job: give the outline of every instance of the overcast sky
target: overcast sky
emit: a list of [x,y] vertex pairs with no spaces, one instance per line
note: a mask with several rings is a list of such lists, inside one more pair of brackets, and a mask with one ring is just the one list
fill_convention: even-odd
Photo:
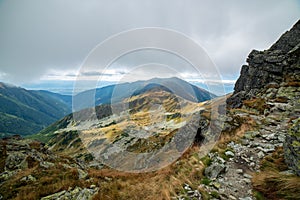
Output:
[[[250,1],[244,0],[196,0],[192,1],[186,0],[123,0],[91,0],[87,1],[79,0],[29,0],[25,1],[13,0],[0,0],[0,81],[18,84],[26,84],[43,80],[73,80],[77,75],[84,60],[92,49],[109,37],[120,32],[136,28],[151,27],[158,27],[170,29],[183,33],[198,43],[205,51],[218,68],[225,82],[233,82],[238,77],[241,65],[245,63],[246,57],[252,49],[266,49],[297,21],[300,15],[300,0],[254,0]],[[144,66],[144,69],[149,69],[148,63],[156,63],[155,72],[159,72],[159,67],[171,65],[184,66],[184,62],[162,52],[146,52],[136,53],[120,59],[113,64],[114,68],[107,71],[108,80],[114,81],[118,77],[127,73],[128,66]],[[136,70],[138,77],[143,77],[143,69]],[[188,71],[179,73],[185,78],[189,77]],[[86,72],[87,77],[91,77],[92,73],[97,74],[93,72]],[[165,74],[163,68],[159,74]],[[144,72],[148,75],[152,74],[148,71]]]

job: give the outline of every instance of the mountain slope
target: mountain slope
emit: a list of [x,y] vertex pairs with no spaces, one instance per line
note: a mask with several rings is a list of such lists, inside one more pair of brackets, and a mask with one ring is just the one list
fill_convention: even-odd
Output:
[[[137,93],[141,90],[145,90],[145,86],[152,84],[158,84],[167,88],[171,91],[178,96],[190,101],[195,102],[200,102],[204,101],[209,100],[217,96],[205,90],[198,87],[178,78],[174,77],[172,78],[154,78],[149,80],[143,81],[138,81],[130,83],[124,83],[108,86],[102,88],[98,88],[95,90],[88,90],[75,95],[74,99],[76,104],[76,111],[86,108],[93,107],[96,105],[115,103],[121,102],[123,100]],[[87,98],[95,95],[95,103],[86,101]]]
[[[120,103],[111,105],[107,104],[101,105],[96,107],[96,111],[97,119],[89,118],[88,114],[91,113],[91,109],[85,109],[64,118],[43,130],[38,134],[33,137],[44,141],[55,151],[63,152],[68,155],[76,155],[86,153],[85,147],[92,148],[102,148],[103,146],[94,144],[101,141],[105,144],[111,144],[120,145],[125,149],[136,152],[141,151],[145,152],[157,149],[170,140],[180,127],[186,126],[187,122],[193,114],[198,112],[201,108],[201,104],[186,100],[174,94],[167,88],[158,84],[149,84],[137,91],[131,96],[125,99]],[[146,144],[148,139],[152,141],[151,144]],[[73,115],[77,116],[74,120]],[[82,116],[80,120],[78,116]]]
[[16,134],[25,135],[37,133],[39,131],[50,124],[69,113],[70,113],[71,109],[71,105],[69,104],[71,97],[61,95],[49,92],[43,91],[32,91],[6,84],[0,82],[0,116],[1,120],[0,127],[0,132],[2,135],[11,134]]

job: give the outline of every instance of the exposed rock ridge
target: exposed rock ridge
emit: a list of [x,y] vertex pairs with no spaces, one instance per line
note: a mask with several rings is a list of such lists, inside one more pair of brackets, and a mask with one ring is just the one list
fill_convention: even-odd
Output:
[[283,126],[285,120],[287,129],[291,127],[288,134],[282,133],[287,138],[284,142],[285,160],[289,167],[295,174],[300,175],[300,166],[299,162],[300,158],[299,146],[300,142],[299,131],[300,101],[300,19],[291,29],[282,35],[278,41],[267,50],[261,51],[253,50],[249,55],[247,61],[249,65],[242,66],[240,76],[235,85],[233,96],[227,99],[227,104],[229,108],[235,108],[250,109],[251,111],[258,110],[259,114],[267,119],[275,118],[282,118],[281,120],[275,123],[278,126]]
[[278,41],[267,50],[261,51],[253,50],[249,55],[247,61],[249,65],[243,65],[241,71],[240,76],[235,85],[234,90],[232,97],[227,100],[228,107],[234,108],[241,107],[243,100],[252,98],[256,96],[260,90],[272,83],[280,84],[298,81],[300,80],[300,19],[292,28],[291,30],[283,34]]

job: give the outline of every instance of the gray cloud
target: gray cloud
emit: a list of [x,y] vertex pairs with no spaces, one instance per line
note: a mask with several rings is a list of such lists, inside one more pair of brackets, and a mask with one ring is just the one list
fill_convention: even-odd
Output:
[[[257,0],[250,1],[230,0],[226,1],[214,0],[207,1],[203,0],[192,0],[188,1],[172,0],[163,1],[159,0],[146,1],[134,0],[120,0],[116,1],[102,0],[83,1],[79,0],[50,0],[46,1],[34,0],[23,1],[13,0],[1,0],[0,6],[0,77],[2,81],[21,83],[39,79],[52,70],[78,70],[81,64],[90,51],[100,42],[112,35],[132,28],[151,27],[160,27],[172,29],[179,31],[194,39],[206,50],[208,54],[217,65],[222,76],[227,79],[234,79],[238,76],[240,67],[245,61],[247,55],[253,48],[260,49],[268,48],[278,37],[295,23],[300,15],[300,3],[296,0],[267,0],[263,1]],[[118,62],[119,70],[133,64],[129,59]],[[138,61],[139,65],[148,59]],[[168,64],[174,64],[172,60]]]

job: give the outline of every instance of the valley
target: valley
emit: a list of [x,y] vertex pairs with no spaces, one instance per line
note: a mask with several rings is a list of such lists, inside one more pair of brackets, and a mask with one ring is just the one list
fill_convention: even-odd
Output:
[[[97,88],[78,93],[72,97],[44,91],[32,91],[2,83],[0,85],[0,102],[1,132],[4,136],[0,141],[0,199],[20,199],[63,200],[84,199],[91,200],[116,199],[183,200],[187,199],[198,200],[256,200],[299,199],[300,193],[300,35],[300,20],[290,30],[286,32],[269,48],[262,51],[254,50],[248,55],[247,64],[243,65],[233,93],[218,97],[210,92],[195,86],[178,78],[158,78]],[[71,113],[70,104],[74,105]]]

